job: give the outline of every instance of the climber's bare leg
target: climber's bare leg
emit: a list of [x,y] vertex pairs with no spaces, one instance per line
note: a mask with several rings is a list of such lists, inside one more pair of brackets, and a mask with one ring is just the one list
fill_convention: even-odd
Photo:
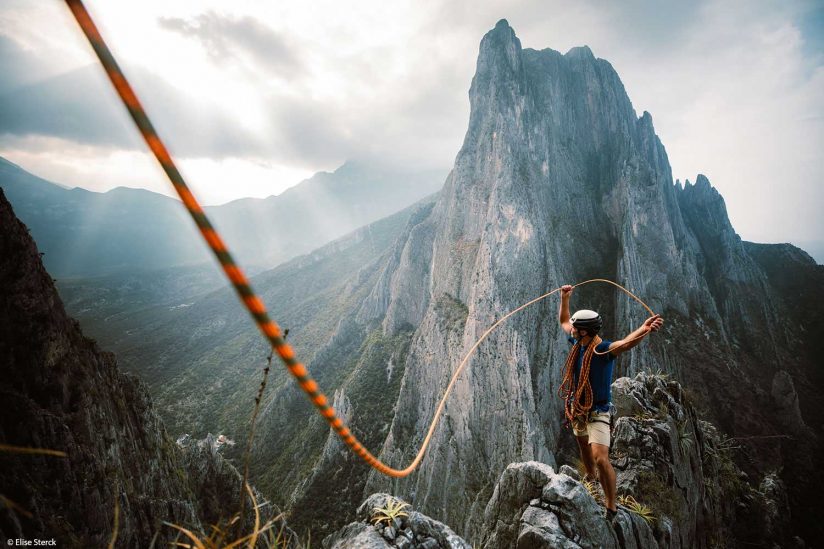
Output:
[[596,477],[595,463],[589,442],[588,436],[576,436],[575,438],[578,444],[580,452],[581,460],[585,468],[587,474],[591,479]]
[[609,447],[598,443],[590,444],[592,458],[599,473],[599,479],[604,492],[607,509],[616,510],[616,477],[615,472],[609,460]]

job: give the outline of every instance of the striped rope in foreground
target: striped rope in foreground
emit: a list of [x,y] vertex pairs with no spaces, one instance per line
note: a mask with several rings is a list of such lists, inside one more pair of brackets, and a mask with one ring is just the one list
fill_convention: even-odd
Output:
[[192,218],[260,330],[315,406],[336,432],[351,449],[368,463],[380,471],[390,475],[398,472],[383,464],[364,447],[344,424],[310,375],[306,367],[296,359],[294,349],[283,340],[281,330],[270,318],[262,301],[254,292],[242,270],[235,262],[222,239],[212,225],[188,187],[126,78],[103,39],[81,0],[65,0],[95,52],[117,92],[153,154],[157,159]]
[[[511,311],[494,324],[481,336],[467,353],[454,373],[440,402],[426,436],[414,460],[405,469],[395,469],[383,463],[368,451],[357,439],[337,414],[304,365],[298,361],[291,346],[284,341],[281,330],[275,322],[270,319],[263,302],[254,292],[240,267],[236,264],[223,241],[206,216],[176,167],[169,153],[155,130],[137,97],[118,65],[81,0],[65,0],[68,6],[91,45],[115,88],[147,144],[161,166],[245,306],[253,318],[259,329],[320,413],[349,448],[371,466],[383,474],[394,477],[404,477],[412,473],[422,459],[435,430],[446,401],[458,377],[468,363],[472,354],[493,330],[514,314],[558,292],[559,287]],[[602,282],[614,285],[639,302],[651,313],[651,309],[638,298],[620,285],[604,279],[594,279],[576,284],[575,287],[594,282]]]

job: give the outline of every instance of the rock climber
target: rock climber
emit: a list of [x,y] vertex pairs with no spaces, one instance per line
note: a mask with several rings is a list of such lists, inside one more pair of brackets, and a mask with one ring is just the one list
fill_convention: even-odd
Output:
[[570,317],[569,304],[573,286],[564,284],[561,289],[561,302],[559,310],[559,322],[564,332],[568,334],[572,348],[566,361],[563,380],[559,393],[564,399],[565,415],[572,427],[586,472],[585,480],[592,482],[599,480],[604,493],[607,518],[612,523],[617,513],[616,496],[616,475],[609,460],[611,407],[611,387],[613,371],[616,357],[639,344],[646,335],[661,328],[664,320],[657,314],[645,320],[640,327],[619,341],[603,340],[598,334],[602,326],[602,320],[599,314],[590,310],[580,310]]

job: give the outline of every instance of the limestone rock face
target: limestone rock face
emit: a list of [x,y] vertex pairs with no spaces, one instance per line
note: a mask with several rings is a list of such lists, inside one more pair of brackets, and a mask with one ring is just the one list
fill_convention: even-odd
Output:
[[[766,475],[757,491],[739,480],[743,474],[732,462],[728,445],[711,424],[698,420],[695,411],[679,384],[664,377],[642,373],[633,378],[620,378],[613,385],[617,414],[611,457],[616,471],[619,512],[612,526],[606,521],[600,486],[593,493],[581,483],[579,472],[564,464],[557,473],[548,465],[535,462],[511,463],[502,474],[486,507],[480,537],[484,548],[611,547],[630,548],[678,547],[699,547],[707,545],[710,538],[722,546],[734,546],[739,543],[779,543],[790,520],[777,511],[786,497],[781,482],[775,474]],[[649,508],[649,521],[632,508],[633,500]],[[730,523],[736,525],[736,532],[729,529]]]
[[775,404],[775,410],[778,417],[787,431],[794,434],[803,434],[807,429],[801,414],[799,404],[799,399],[793,383],[792,378],[788,372],[782,370],[776,373],[773,379],[772,386],[771,395]]
[[[665,150],[655,134],[650,114],[636,115],[615,70],[585,47],[566,53],[524,49],[505,20],[484,36],[470,93],[470,122],[462,148],[432,211],[402,237],[369,302],[385,304],[383,328],[389,333],[401,326],[415,327],[391,427],[379,456],[393,466],[405,466],[417,452],[451,373],[484,330],[512,309],[562,284],[601,277],[621,282],[667,318],[664,330],[620,358],[618,375],[660,370],[685,383],[704,412],[724,431],[739,435],[750,450],[751,475],[778,468],[792,449],[760,442],[760,437],[778,433],[774,416],[762,403],[769,396],[774,373],[790,361],[805,373],[815,371],[813,358],[793,356],[793,335],[785,330],[787,305],[762,265],[731,227],[723,200],[704,176],[687,185],[674,184]],[[553,465],[560,438],[558,386],[568,345],[557,324],[557,298],[527,308],[498,328],[476,352],[451,395],[428,452],[415,475],[392,481],[372,472],[364,493],[385,490],[405,496],[423,511],[440,516],[467,537],[476,532],[496,479],[509,463],[534,460]],[[572,307],[598,309],[606,319],[604,336],[615,340],[636,328],[647,314],[638,304],[608,287],[590,285],[575,290]],[[699,495],[692,491],[685,495],[692,506]],[[673,533],[686,544],[693,534]],[[810,278],[824,282],[824,272],[811,273]]]
[[603,506],[598,503],[581,483],[573,470],[557,473],[549,466],[537,462],[513,463],[505,470],[486,509],[483,536],[483,548],[544,548],[561,547],[568,548],[591,547],[658,547],[651,528],[644,520],[624,508],[620,508],[613,527],[606,519]]
[[373,524],[374,511],[387,507],[391,504],[406,504],[402,501],[382,492],[369,496],[357,509],[357,521],[349,524],[323,540],[323,548],[330,549],[362,548],[367,549],[386,549],[395,547],[405,549],[471,549],[472,546],[457,535],[447,526],[440,522],[408,508],[404,508],[405,516],[398,516],[395,520]]

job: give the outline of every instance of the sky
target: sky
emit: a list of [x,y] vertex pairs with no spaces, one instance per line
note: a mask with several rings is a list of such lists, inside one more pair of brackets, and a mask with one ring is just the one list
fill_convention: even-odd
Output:
[[[439,0],[274,2],[198,0],[118,2],[96,0],[85,3],[196,194],[205,204],[218,204],[245,196],[264,197],[278,193],[319,171],[332,171],[348,159],[412,170],[450,169],[464,137],[469,117],[468,92],[482,35],[506,17],[525,48],[566,50],[583,44],[615,67],[638,114],[649,110],[677,179],[694,181],[698,173],[705,174],[725,199],[733,226],[745,240],[797,243],[824,260],[824,154],[824,2],[745,0],[674,2],[628,0],[620,2],[534,0],[521,2]],[[142,142],[64,3],[57,0],[2,0],[0,14],[0,155],[37,175],[61,184],[102,191],[119,186],[140,187],[170,195],[170,187]]]

